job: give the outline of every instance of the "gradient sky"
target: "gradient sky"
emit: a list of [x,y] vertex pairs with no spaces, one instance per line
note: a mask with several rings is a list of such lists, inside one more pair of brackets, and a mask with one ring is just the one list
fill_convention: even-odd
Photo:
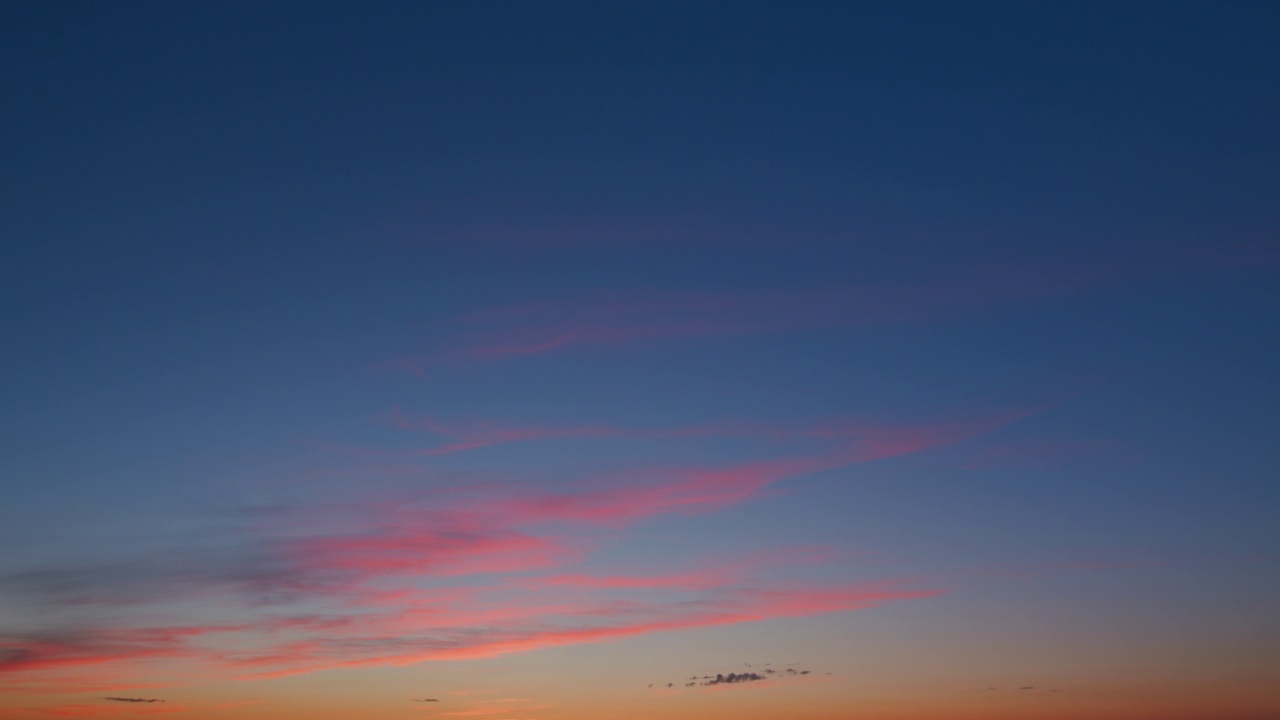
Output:
[[843,720],[1274,720],[1280,717],[1280,234],[1280,6],[1273,2],[979,3],[251,2],[15,2],[0,5],[0,398],[0,717],[322,718],[533,720]]

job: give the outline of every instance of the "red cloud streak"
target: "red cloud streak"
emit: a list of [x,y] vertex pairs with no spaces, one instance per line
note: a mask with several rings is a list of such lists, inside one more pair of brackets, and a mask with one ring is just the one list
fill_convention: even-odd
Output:
[[[894,585],[795,587],[764,580],[760,563],[745,559],[703,572],[592,575],[573,568],[605,531],[663,514],[708,512],[742,502],[789,478],[918,451],[981,434],[1034,412],[1034,408],[961,423],[882,428],[837,423],[803,431],[804,436],[828,441],[828,450],[794,457],[750,460],[720,467],[655,467],[603,478],[572,491],[529,490],[512,487],[430,495],[413,501],[335,507],[329,519],[312,512],[293,524],[273,516],[274,527],[263,528],[266,565],[208,577],[201,602],[217,602],[238,621],[224,625],[75,630],[23,638],[0,638],[0,672],[38,681],[67,669],[88,666],[117,669],[136,687],[146,668],[180,659],[206,676],[287,675],[327,668],[397,664],[495,655],[584,642],[608,641],[649,633],[866,608],[895,600],[930,597],[941,592]],[[174,580],[189,590],[190,575]]]
[[[615,607],[603,605],[588,614],[576,609],[575,615],[588,621],[580,627],[563,627],[564,618],[549,614],[539,619],[546,627],[507,627],[499,625],[469,634],[465,642],[441,641],[415,635],[425,629],[414,626],[413,619],[400,619],[395,633],[363,638],[359,644],[367,655],[353,658],[343,642],[300,643],[274,655],[248,659],[240,664],[250,666],[277,665],[283,668],[253,674],[254,678],[277,677],[332,668],[384,665],[402,665],[428,661],[478,658],[590,642],[602,642],[651,633],[869,608],[893,601],[934,597],[945,592],[937,589],[912,589],[879,584],[863,586],[760,590],[723,588],[711,598],[672,605],[631,603]],[[422,646],[404,648],[418,640]]]

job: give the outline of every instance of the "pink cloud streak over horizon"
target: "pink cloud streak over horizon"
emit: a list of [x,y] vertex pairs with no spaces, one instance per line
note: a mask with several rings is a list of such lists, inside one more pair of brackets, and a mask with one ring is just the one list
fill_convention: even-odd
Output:
[[[720,510],[762,495],[773,486],[796,477],[918,452],[986,433],[1044,409],[1040,405],[958,422],[884,428],[840,421],[793,431],[756,425],[638,431],[648,437],[703,437],[727,431],[819,440],[827,447],[787,457],[756,458],[726,464],[652,466],[592,477],[563,489],[504,486],[469,487],[267,517],[255,528],[266,563],[223,575],[174,576],[189,601],[219,606],[236,619],[226,624],[81,628],[53,637],[0,638],[0,674],[45,683],[84,667],[131,670],[177,661],[218,677],[277,677],[327,669],[483,657],[588,642],[613,641],[642,634],[866,608],[895,600],[932,597],[944,591],[899,583],[808,586],[771,581],[767,575],[798,556],[811,563],[812,551],[783,553],[765,562],[747,557],[732,559],[721,567],[651,573],[592,574],[579,567],[595,547],[622,528],[662,515],[692,515]],[[595,426],[505,428],[482,424],[480,436],[505,440],[610,436]],[[464,437],[468,434],[436,421],[409,422],[404,423]],[[156,682],[184,682],[184,672],[156,675]],[[131,687],[148,674],[139,670],[127,678]],[[150,607],[146,597],[133,602],[136,609]],[[617,598],[623,589],[639,597]]]

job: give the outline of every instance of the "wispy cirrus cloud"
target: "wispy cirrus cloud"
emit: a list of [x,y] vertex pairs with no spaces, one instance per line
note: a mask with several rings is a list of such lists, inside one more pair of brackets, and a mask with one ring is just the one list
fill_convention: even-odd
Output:
[[889,457],[968,438],[1028,416],[1047,408],[1051,403],[1042,403],[987,416],[943,423],[909,424],[888,424],[838,418],[808,425],[783,425],[737,421],[672,427],[638,428],[603,424],[555,425],[511,424],[492,419],[457,421],[446,421],[435,418],[409,415],[399,406],[393,406],[388,416],[392,425],[399,429],[421,431],[445,441],[434,446],[401,450],[392,450],[364,447],[343,449],[364,453],[398,455],[439,456],[509,444],[554,440],[611,439],[653,440],[686,440],[716,438],[745,438],[779,442],[812,439],[841,442],[849,446],[856,445],[864,454]]
[[871,287],[841,287],[815,290],[709,291],[643,291],[626,294],[597,294],[569,300],[509,305],[463,314],[437,329],[439,348],[422,354],[389,360],[382,366],[418,374],[433,366],[462,366],[579,348],[622,345],[673,338],[753,335],[832,328],[883,325],[951,318],[984,308],[1061,294],[1084,286],[1089,280],[1081,274],[1010,273],[1006,270],[947,284]]
[[394,632],[352,637],[331,637],[281,648],[282,652],[267,656],[242,658],[237,665],[248,668],[263,668],[252,677],[273,677],[325,669],[379,665],[401,665],[436,660],[471,659],[575,644],[610,641],[652,633],[870,608],[892,601],[933,597],[945,592],[939,589],[914,587],[909,583],[886,582],[863,585],[827,587],[726,587],[700,596],[657,602],[636,601],[603,603],[589,611],[577,607],[563,614],[547,612],[533,623],[523,622],[518,626],[494,625],[478,636],[472,628],[466,633],[421,633],[413,616],[396,618]]
[[86,665],[108,664],[123,661],[160,659],[184,656],[191,640],[200,636],[243,629],[243,626],[210,625],[206,626],[148,627],[112,629],[72,629],[56,632],[0,635],[0,673],[38,671]]
[[[907,581],[828,585],[787,582],[772,577],[785,566],[812,559],[811,549],[778,550],[770,558],[747,557],[660,572],[596,574],[584,568],[581,562],[619,529],[661,516],[709,513],[758,497],[785,480],[935,447],[985,433],[1038,411],[1035,406],[957,422],[887,428],[847,422],[822,423],[795,430],[769,428],[735,429],[806,440],[793,454],[703,465],[660,465],[622,470],[554,488],[518,484],[455,488],[339,505],[316,504],[247,515],[233,542],[221,541],[111,566],[43,567],[0,578],[0,592],[44,607],[45,628],[18,633],[0,627],[0,672],[15,681],[10,687],[93,686],[116,680],[121,688],[188,681],[192,677],[275,677],[328,669],[484,657],[582,643],[614,641],[651,633],[869,608],[894,601],[932,597],[943,591]],[[703,436],[712,429],[652,430],[651,436]],[[211,607],[225,623],[164,622],[207,615]],[[571,432],[539,433],[536,427],[517,436],[563,436]]]
[[411,454],[428,456],[443,455],[512,443],[564,439],[592,439],[615,438],[648,439],[689,439],[753,434],[766,431],[767,428],[738,425],[723,425],[662,428],[627,428],[604,424],[558,425],[510,425],[493,420],[449,421],[420,416],[409,416],[398,406],[394,406],[389,415],[390,421],[396,428],[421,431],[446,440],[441,444],[433,447],[414,449]]
[[[705,510],[743,499],[760,487],[814,466],[805,460],[680,473],[677,479],[640,488],[625,485],[574,492],[496,493],[489,497],[461,496],[449,507],[387,509],[378,502],[363,508],[334,508],[335,520],[308,534],[298,529],[315,520],[315,509],[293,523],[286,517],[276,536],[260,529],[258,552],[238,555],[239,572],[227,573],[228,560],[207,573],[152,571],[146,579],[154,595],[123,600],[107,589],[108,603],[96,607],[92,593],[44,594],[44,601],[63,599],[78,618],[100,612],[98,623],[70,622],[34,635],[0,631],[0,672],[14,681],[9,687],[67,685],[88,667],[105,671],[95,682],[116,676],[128,682],[183,682],[181,667],[204,676],[275,677],[319,670],[481,657],[582,643],[611,641],[650,633],[871,607],[889,601],[930,596],[940,591],[903,586],[806,586],[766,582],[759,566],[739,562],[732,572],[687,571],[666,576],[625,574],[595,575],[574,567],[595,540],[581,531],[613,527],[662,513]],[[176,626],[147,623],[148,617],[185,616],[211,606],[237,619],[236,623]],[[645,596],[621,598],[615,592],[622,589]],[[41,587],[26,585],[22,590],[40,596]],[[115,581],[129,583],[126,572]]]

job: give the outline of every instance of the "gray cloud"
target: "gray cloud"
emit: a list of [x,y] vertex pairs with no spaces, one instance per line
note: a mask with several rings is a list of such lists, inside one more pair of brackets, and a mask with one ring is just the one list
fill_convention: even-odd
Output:
[[746,673],[730,673],[727,675],[719,674],[714,678],[701,684],[705,686],[709,686],[723,684],[731,684],[762,680],[766,677],[754,672]]
[[[682,685],[687,688],[698,686],[712,686],[745,683],[769,679],[806,676],[811,674],[811,670],[805,670],[794,667],[788,667],[784,670],[776,670],[771,667],[765,667],[761,673],[752,671],[748,672],[710,675],[692,675]],[[668,683],[664,686],[670,688],[676,687],[675,683]],[[752,663],[745,663],[745,667],[752,667]],[[650,683],[648,687],[653,688],[654,684]],[[800,663],[788,663],[793,666]],[[763,663],[767,666],[772,663]]]

